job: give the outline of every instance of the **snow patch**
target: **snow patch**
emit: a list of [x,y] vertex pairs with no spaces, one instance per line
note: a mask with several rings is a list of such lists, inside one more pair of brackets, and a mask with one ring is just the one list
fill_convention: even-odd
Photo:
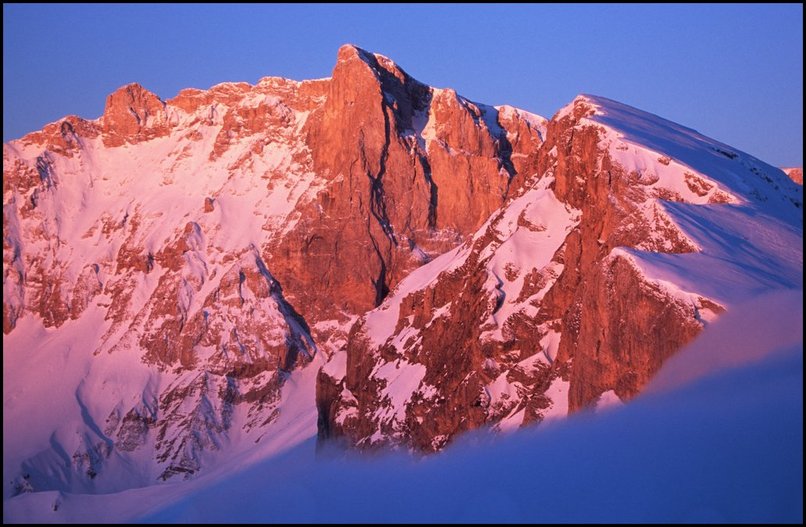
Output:
[[389,405],[380,408],[376,413],[376,418],[383,420],[392,419],[401,424],[405,419],[407,404],[425,376],[427,370],[423,364],[410,363],[402,359],[395,361],[387,362],[375,370],[371,376],[386,381],[386,385],[381,391],[381,399],[389,398]]
[[596,412],[600,412],[624,405],[621,399],[613,390],[608,390],[600,395],[595,402],[594,407]]

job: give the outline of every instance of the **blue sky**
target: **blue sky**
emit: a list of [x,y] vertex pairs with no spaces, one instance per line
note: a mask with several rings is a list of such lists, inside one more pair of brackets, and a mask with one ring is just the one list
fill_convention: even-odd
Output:
[[3,5],[3,140],[16,138],[70,113],[93,119],[101,115],[106,96],[119,86],[137,81],[167,100],[184,87],[207,88],[222,81],[254,81],[272,74],[300,80],[330,76],[339,45],[348,42],[391,57],[418,80],[440,87],[451,87],[470,99],[490,104],[511,104],[549,117],[580,92],[602,95],[669,118],[779,166],[802,166],[803,122],[803,4],[773,5],[415,5]]

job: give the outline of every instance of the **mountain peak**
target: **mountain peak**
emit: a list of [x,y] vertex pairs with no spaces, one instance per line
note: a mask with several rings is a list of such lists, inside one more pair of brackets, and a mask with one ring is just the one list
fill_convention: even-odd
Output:
[[413,79],[391,59],[381,54],[367,51],[352,44],[345,44],[339,48],[335,70],[349,63],[354,59],[359,59],[370,68],[373,73],[379,80],[387,74],[397,78],[399,82],[406,83]]
[[136,110],[165,104],[157,95],[143,87],[141,84],[134,82],[120,87],[107,97],[104,116],[117,111],[124,105]]
[[594,101],[595,97],[585,94],[578,94],[572,101],[560,109],[555,115],[553,119],[558,121],[570,116],[576,119],[592,115],[597,111],[597,106]]
[[350,43],[346,43],[339,48],[337,55],[337,63],[345,62],[350,60],[354,58],[361,58],[362,60],[366,60],[365,56],[366,57],[372,54]]
[[[165,120],[165,102],[152,92],[146,89],[138,83],[130,83],[118,89],[107,97],[104,113],[102,118],[105,137],[105,143],[109,146],[116,146],[140,137],[150,128],[154,132]],[[146,133],[150,137],[162,134],[155,133]]]

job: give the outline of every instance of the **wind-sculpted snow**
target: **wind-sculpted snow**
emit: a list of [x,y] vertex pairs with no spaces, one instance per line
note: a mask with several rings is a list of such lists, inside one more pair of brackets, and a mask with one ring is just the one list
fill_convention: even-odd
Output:
[[[803,370],[802,291],[789,290],[765,295],[736,306],[659,371],[658,382],[647,385],[648,393],[627,405],[595,414],[584,414],[547,427],[520,431],[510,436],[470,435],[438,456],[415,460],[404,456],[310,461],[302,471],[298,463],[307,456],[305,448],[249,470],[145,516],[146,521],[284,521],[387,522],[676,522],[803,522]],[[287,507],[303,489],[321,498],[303,506]],[[291,476],[278,485],[266,475],[277,471]],[[246,494],[243,489],[262,489],[256,494]]]

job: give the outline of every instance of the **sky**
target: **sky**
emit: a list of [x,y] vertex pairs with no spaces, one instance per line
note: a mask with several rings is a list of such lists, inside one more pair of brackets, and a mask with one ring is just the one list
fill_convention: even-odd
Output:
[[550,117],[579,93],[600,94],[675,121],[778,166],[803,166],[803,5],[390,5],[41,5],[3,4],[3,141],[12,140],[72,113],[90,119],[101,116],[106,96],[124,84],[136,81],[166,100],[188,87],[205,89],[224,81],[255,82],[263,76],[280,76],[300,80],[330,76],[339,46],[347,42],[391,58],[418,80],[439,87],[450,87],[471,100],[493,105],[508,104]]

